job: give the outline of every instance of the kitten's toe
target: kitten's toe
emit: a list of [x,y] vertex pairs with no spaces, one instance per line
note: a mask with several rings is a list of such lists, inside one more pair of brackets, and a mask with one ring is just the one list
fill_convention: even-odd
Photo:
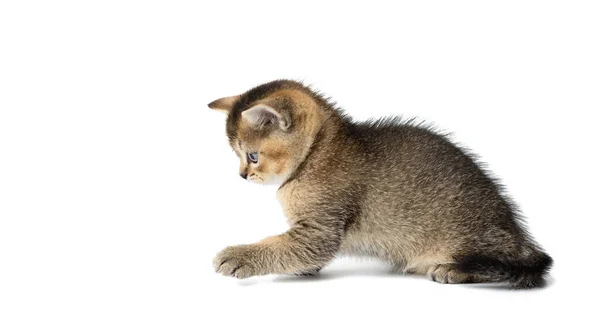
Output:
[[462,272],[458,270],[456,264],[442,264],[436,266],[429,271],[428,275],[430,279],[436,282],[444,284],[452,284],[467,283],[474,282],[471,276]]
[[227,276],[232,275],[241,267],[238,261],[234,260],[228,260],[223,263],[217,271],[219,273]]
[[447,267],[444,266],[446,265],[437,265],[433,270],[429,272],[429,278],[433,281],[444,284],[448,283],[448,272]]
[[242,245],[240,246],[236,246],[228,247],[220,252],[214,259],[213,262],[214,268],[216,272],[226,276],[231,276],[239,278],[247,278],[258,274],[255,261],[254,251],[250,245]]

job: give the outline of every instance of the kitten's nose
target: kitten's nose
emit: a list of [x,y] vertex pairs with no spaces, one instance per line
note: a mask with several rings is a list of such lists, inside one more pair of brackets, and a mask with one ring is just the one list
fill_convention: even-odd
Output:
[[247,173],[245,172],[241,173],[240,172],[240,176],[244,179],[248,178],[247,177]]

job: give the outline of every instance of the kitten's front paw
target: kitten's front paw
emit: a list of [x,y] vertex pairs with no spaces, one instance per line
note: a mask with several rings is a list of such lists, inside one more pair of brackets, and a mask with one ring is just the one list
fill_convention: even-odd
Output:
[[214,268],[216,272],[226,276],[233,276],[241,279],[261,274],[259,266],[259,249],[254,245],[240,245],[238,246],[231,246],[226,248],[219,253],[217,255],[213,260]]

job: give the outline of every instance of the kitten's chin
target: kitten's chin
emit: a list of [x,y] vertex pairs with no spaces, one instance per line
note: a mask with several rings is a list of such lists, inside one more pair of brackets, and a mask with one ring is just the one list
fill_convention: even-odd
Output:
[[256,181],[255,183],[267,186],[279,186],[284,183],[284,178],[283,178],[280,176],[274,176],[266,180]]
[[252,183],[255,184],[269,186],[275,186],[279,187],[280,186],[285,182],[286,178],[286,176],[280,175],[275,175],[270,177],[266,179],[254,175],[250,177],[248,177],[247,181]]

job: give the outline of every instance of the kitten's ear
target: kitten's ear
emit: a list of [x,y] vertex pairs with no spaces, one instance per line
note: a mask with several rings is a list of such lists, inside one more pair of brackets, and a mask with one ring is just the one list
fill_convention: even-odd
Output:
[[279,126],[279,128],[285,131],[289,128],[291,124],[291,120],[287,114],[283,112],[279,112],[272,107],[264,104],[259,104],[248,109],[242,112],[242,117],[252,125],[255,127],[261,128],[266,125],[270,124],[274,124]]
[[208,104],[208,107],[214,110],[220,111],[225,113],[229,113],[232,109],[236,102],[239,100],[240,96],[236,95],[237,96],[233,96],[221,98],[214,101]]

